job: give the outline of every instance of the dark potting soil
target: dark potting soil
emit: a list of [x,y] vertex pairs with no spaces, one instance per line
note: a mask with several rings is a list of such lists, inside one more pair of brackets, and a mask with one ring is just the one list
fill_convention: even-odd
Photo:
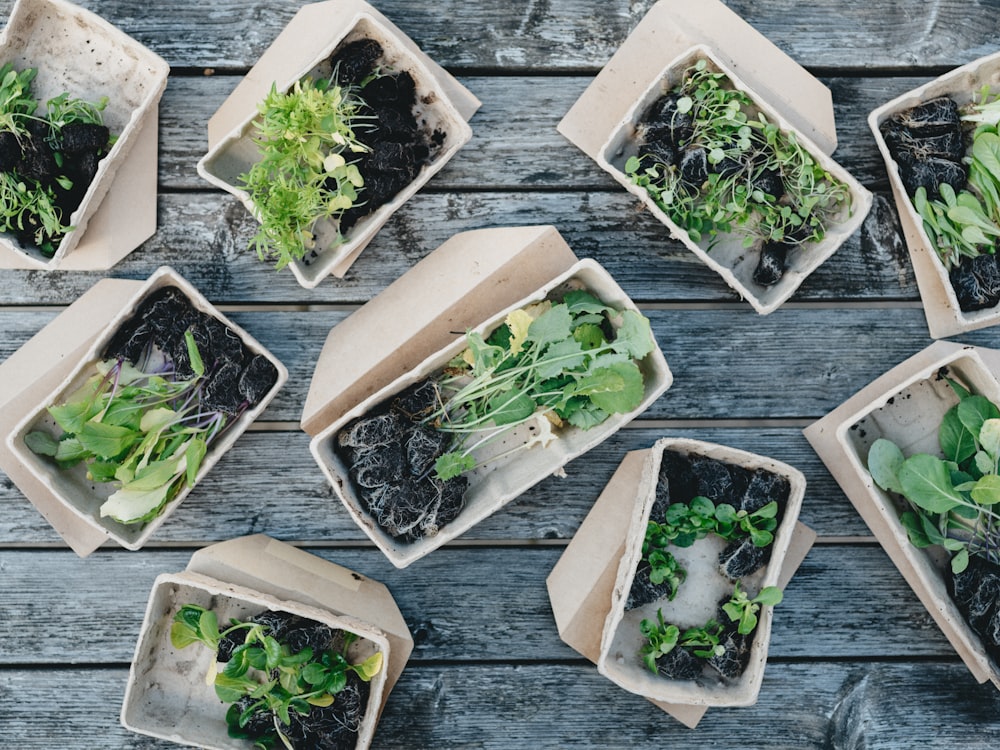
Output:
[[[11,173],[28,182],[52,191],[55,198],[55,207],[61,213],[61,223],[69,225],[70,217],[79,206],[96,174],[100,160],[106,155],[110,147],[110,131],[106,126],[86,123],[70,123],[62,127],[55,138],[49,123],[38,120],[28,120],[25,133],[17,135],[9,131],[0,132],[0,171]],[[24,226],[15,232],[21,244],[37,247],[46,255],[52,255],[63,236],[46,233],[41,247],[35,243],[35,234],[43,226],[37,214],[26,212],[22,215]],[[69,179],[69,187],[61,184],[59,178]]]
[[121,324],[102,352],[102,359],[123,359],[135,364],[153,347],[164,355],[167,361],[164,366],[180,379],[195,378],[184,333],[191,331],[205,368],[204,381],[201,388],[201,403],[208,409],[234,415],[258,404],[274,385],[278,377],[278,370],[264,354],[255,354],[246,347],[236,332],[214,317],[196,309],[177,286],[165,286],[155,291],[143,300],[135,312]]
[[949,591],[956,605],[974,633],[982,639],[985,648],[995,661],[1000,665],[1000,566],[978,555],[972,555],[969,559],[969,566],[961,573],[952,575],[949,584]]
[[[347,671],[347,686],[336,694],[333,703],[325,707],[311,706],[308,714],[302,715],[294,711],[289,712],[291,724],[282,726],[282,731],[290,740],[295,748],[305,750],[352,750],[356,748],[359,730],[365,716],[371,686],[352,671]],[[267,626],[269,635],[288,646],[291,653],[296,654],[309,646],[315,655],[331,649],[338,650],[338,632],[321,623],[283,611],[265,611],[246,620]],[[274,729],[273,715],[267,710],[255,713],[245,729],[254,739],[272,734]],[[221,639],[217,652],[217,660],[224,663],[230,660],[235,649],[243,643],[245,631],[239,630]],[[249,697],[236,703],[242,712],[254,702]]]
[[995,254],[981,254],[973,258],[963,255],[958,264],[949,271],[949,280],[954,290],[961,310],[967,312],[990,308],[1000,303],[1000,261]]
[[357,495],[378,526],[395,539],[407,542],[434,535],[445,525],[455,519],[464,507],[464,496],[469,480],[463,475],[443,482],[434,476],[435,460],[448,450],[451,437],[421,423],[421,419],[435,410],[439,400],[436,385],[428,379],[411,386],[339,431],[334,440],[334,448],[349,467],[348,473]]
[[677,646],[666,654],[656,659],[657,672],[661,675],[672,679],[683,680],[690,680],[695,679],[701,675],[704,664],[703,660],[683,647]]
[[[696,195],[712,173],[727,176],[745,171],[753,187],[777,199],[781,198],[785,190],[780,172],[765,168],[762,164],[753,162],[749,155],[742,161],[726,157],[716,164],[709,163],[704,147],[690,142],[694,132],[691,112],[678,111],[678,102],[682,97],[678,92],[670,92],[653,101],[640,122],[638,141],[638,157],[679,170],[682,184],[690,194]],[[779,282],[787,269],[786,258],[789,244],[769,241],[761,246],[758,264],[752,276],[754,283],[767,288]]]
[[720,601],[716,618],[718,622],[725,624],[719,639],[719,645],[723,646],[724,650],[722,654],[714,654],[706,660],[708,665],[724,677],[731,678],[737,678],[744,672],[749,661],[751,647],[753,638],[752,633],[744,635],[738,632],[738,622],[731,621],[721,606],[728,601],[728,597]]
[[343,212],[340,218],[340,231],[344,235],[360,220],[391,200],[417,177],[423,166],[431,162],[445,140],[446,134],[438,130],[430,132],[426,124],[418,121],[414,111],[417,101],[415,82],[409,72],[381,73],[379,69],[383,56],[382,46],[374,39],[361,39],[343,46],[335,52],[330,61],[338,83],[343,86],[359,87],[358,94],[364,103],[358,116],[362,124],[354,130],[356,138],[371,150],[358,156],[355,163],[364,179],[364,186],[359,193],[360,203]]

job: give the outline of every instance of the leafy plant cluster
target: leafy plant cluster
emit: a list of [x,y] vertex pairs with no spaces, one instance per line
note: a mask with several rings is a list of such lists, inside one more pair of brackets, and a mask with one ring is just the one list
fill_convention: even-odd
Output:
[[930,198],[926,187],[918,187],[914,195],[914,206],[923,221],[927,234],[945,267],[949,269],[958,264],[963,257],[974,258],[985,253],[993,254],[1000,234],[1000,136],[997,126],[1000,121],[1000,97],[990,93],[987,86],[964,110],[961,119],[967,122],[979,123],[971,135],[971,146],[963,161],[968,167],[967,180],[964,188],[957,190],[951,184],[943,183],[938,186],[940,198]]
[[45,255],[52,255],[64,235],[73,228],[68,223],[69,216],[78,205],[96,171],[97,163],[113,140],[104,126],[102,113],[108,102],[107,96],[96,102],[89,102],[63,93],[47,101],[43,112],[31,89],[38,69],[28,68],[18,72],[9,62],[0,67],[0,231],[14,233],[37,246]]
[[635,184],[645,189],[657,204],[675,223],[684,228],[695,242],[722,234],[743,233],[743,246],[749,247],[760,241],[794,245],[823,239],[827,224],[850,204],[849,188],[829,174],[798,141],[792,132],[784,132],[757,110],[748,94],[733,87],[725,74],[714,72],[703,58],[685,70],[680,85],[654,105],[645,122],[645,141],[638,156],[629,157],[623,169]]
[[180,650],[194,643],[201,643],[217,654],[223,641],[243,631],[243,640],[232,651],[220,673],[213,659],[209,679],[221,701],[231,705],[226,716],[230,737],[255,740],[255,747],[267,748],[276,747],[279,741],[289,750],[293,749],[290,729],[294,715],[308,716],[313,709],[330,707],[348,684],[348,673],[353,673],[367,683],[382,669],[382,652],[377,652],[359,664],[351,664],[347,658],[348,647],[359,637],[347,631],[340,631],[340,648],[334,651],[332,639],[325,648],[304,647],[299,651],[275,635],[274,630],[266,624],[232,619],[228,628],[221,630],[215,613],[198,605],[185,604],[175,615],[170,634],[171,644]]
[[680,584],[686,579],[686,571],[668,550],[669,545],[685,548],[713,533],[730,542],[749,537],[755,547],[765,548],[772,544],[777,523],[778,501],[772,501],[755,511],[749,512],[726,503],[715,503],[705,496],[697,496],[688,503],[674,502],[667,506],[662,520],[650,518],[642,547],[643,558],[650,566],[649,579],[654,584],[671,583],[667,599],[674,600]]
[[104,360],[96,365],[97,372],[65,403],[48,407],[48,412],[63,432],[58,440],[43,430],[30,432],[24,440],[35,453],[52,457],[60,468],[67,469],[85,463],[90,481],[116,484],[119,488],[101,505],[100,514],[126,524],[144,523],[156,517],[183,486],[193,486],[208,447],[227,425],[230,415],[204,407],[199,396],[204,380],[205,368],[190,330],[186,337],[194,378],[178,378],[172,364],[151,350],[134,365],[124,359]]
[[570,291],[558,302],[548,301],[514,311],[487,337],[472,331],[466,334],[467,349],[451,363],[438,383],[440,406],[423,420],[439,431],[453,435],[452,446],[434,462],[437,477],[445,481],[477,467],[476,450],[529,422],[535,427],[535,435],[514,451],[547,444],[558,436],[552,431],[565,423],[587,430],[605,421],[612,414],[630,412],[638,407],[644,395],[643,375],[637,363],[655,347],[648,319],[635,311],[610,308],[585,290]]
[[877,486],[906,498],[909,509],[901,514],[901,521],[912,544],[920,549],[937,544],[952,553],[951,566],[953,573],[961,573],[968,567],[970,555],[980,556],[996,564],[1000,563],[1000,514],[997,510],[1000,499],[1000,409],[984,396],[975,395],[954,379],[947,379],[960,401],[945,413],[937,433],[943,458],[925,453],[906,457],[895,443],[882,437],[872,444],[867,459],[869,471]]
[[[727,648],[722,643],[727,626],[712,618],[702,626],[681,630],[678,626],[665,622],[661,608],[657,613],[657,622],[644,618],[640,624],[640,631],[647,641],[639,651],[645,665],[656,674],[659,670],[658,661],[679,647],[688,651],[693,655],[709,662],[725,654]],[[783,597],[782,590],[773,586],[765,587],[752,599],[737,582],[729,599],[720,605],[720,618],[723,614],[730,627],[735,624],[735,631],[741,636],[749,636],[756,629],[760,606],[774,606],[780,603]]]
[[352,155],[364,153],[369,149],[356,137],[355,130],[363,121],[361,111],[364,104],[355,88],[338,85],[332,74],[329,79],[316,80],[308,76],[298,81],[287,91],[279,92],[275,86],[258,106],[259,116],[254,122],[253,142],[258,146],[260,159],[238,179],[252,199],[261,226],[252,241],[260,260],[274,260],[279,271],[292,261],[301,260],[315,245],[313,229],[318,221],[335,218],[355,204],[365,182],[356,165],[347,161]]

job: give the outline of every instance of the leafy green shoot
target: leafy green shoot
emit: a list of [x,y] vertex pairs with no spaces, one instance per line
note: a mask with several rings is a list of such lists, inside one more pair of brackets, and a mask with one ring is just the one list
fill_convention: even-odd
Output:
[[753,632],[757,625],[758,619],[757,614],[762,606],[774,606],[780,603],[784,597],[780,588],[773,586],[769,586],[762,589],[759,594],[751,599],[746,592],[741,589],[739,582],[737,582],[732,596],[729,601],[722,605],[722,608],[731,621],[738,623],[737,630],[741,635],[748,635]]
[[[377,651],[361,663],[351,664],[347,658],[348,647],[358,638],[353,632],[341,631],[343,647],[339,652],[332,650],[314,654],[311,646],[296,652],[272,636],[266,625],[233,619],[226,629],[220,630],[216,613],[198,605],[185,604],[175,614],[170,633],[171,644],[179,650],[199,642],[215,653],[223,638],[238,631],[245,631],[243,642],[233,652],[231,658],[219,672],[214,660],[209,677],[220,700],[231,705],[226,715],[230,735],[237,738],[251,739],[246,728],[252,718],[261,713],[272,716],[275,733],[272,740],[279,740],[288,747],[292,747],[285,732],[291,721],[292,711],[305,717],[313,706],[322,707],[331,705],[347,683],[347,672],[353,672],[367,683],[381,671],[383,662],[382,651]],[[268,746],[266,737],[262,741]]]
[[960,573],[967,567],[970,555],[979,555],[995,563],[1000,563],[1000,474],[1000,408],[983,396],[973,394],[963,386],[953,382],[953,389],[960,400],[944,414],[938,432],[941,457],[924,453],[905,457],[900,448],[888,439],[880,438],[872,444],[867,457],[868,470],[876,484],[885,491],[901,495],[907,502],[907,509],[899,517],[911,543],[918,548],[940,546],[952,554],[951,566],[954,573]]
[[679,627],[665,622],[661,608],[657,613],[657,622],[643,618],[640,624],[640,632],[647,640],[640,650],[640,655],[647,668],[656,673],[658,659],[668,654],[675,648],[679,647],[688,649],[696,656],[706,659],[725,652],[719,642],[723,626],[714,620],[709,620],[704,626],[691,628],[681,631]]
[[510,313],[503,324],[487,338],[471,330],[466,336],[467,348],[461,356],[452,361],[438,384],[442,406],[424,420],[436,429],[454,435],[451,449],[436,461],[436,477],[445,480],[478,466],[473,453],[522,425],[531,425],[535,431],[528,441],[503,454],[490,457],[490,462],[536,445],[546,446],[558,436],[552,431],[566,423],[585,430],[604,422],[611,415],[631,412],[640,406],[645,392],[643,375],[637,363],[655,348],[648,319],[633,310],[617,311],[583,290],[568,292],[559,303],[543,302]]

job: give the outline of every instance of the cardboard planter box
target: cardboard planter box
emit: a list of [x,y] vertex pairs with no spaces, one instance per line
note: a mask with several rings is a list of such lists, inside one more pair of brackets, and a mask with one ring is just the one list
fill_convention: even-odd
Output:
[[370,693],[356,748],[369,748],[381,712],[412,651],[413,642],[397,605],[385,585],[261,534],[213,545],[197,552],[184,572],[157,576],[135,650],[121,712],[121,722],[128,730],[178,743],[219,750],[246,748],[251,742],[229,738],[225,720],[226,708],[205,678],[216,655],[199,642],[177,651],[170,642],[170,630],[174,615],[183,604],[196,604],[216,612],[221,625],[232,617],[243,619],[270,610],[292,613],[361,636],[350,648],[349,661],[357,664],[377,651],[383,654],[383,667],[370,683]]
[[[157,106],[166,85],[169,68],[164,60],[93,13],[61,0],[17,0],[0,39],[0,59],[11,62],[18,71],[33,67],[39,71],[31,86],[34,96],[41,104],[63,92],[92,102],[108,96],[102,119],[118,140],[99,163],[97,172],[78,208],[64,220],[72,226],[49,259],[33,246],[23,245],[12,232],[0,235],[0,267],[47,269],[107,269],[155,231]],[[106,210],[99,211],[120,172],[122,185],[114,193]],[[82,258],[74,259],[69,255],[80,245]],[[93,219],[94,230],[83,238]]]
[[[592,448],[643,411],[667,389],[673,379],[662,354],[657,347],[638,363],[644,378],[644,395],[638,408],[626,414],[612,414],[606,421],[586,431],[567,425],[558,430],[558,438],[544,447],[536,446],[471,473],[463,511],[436,534],[408,543],[398,542],[376,525],[356,495],[343,460],[334,450],[333,440],[342,427],[408,386],[438,372],[466,348],[464,331],[469,328],[487,334],[502,323],[508,312],[575,288],[585,288],[608,305],[620,310],[637,308],[607,273],[592,260],[578,261],[552,227],[532,227],[507,230],[483,230],[455,236],[332,332],[320,358],[303,416],[303,428],[314,436],[311,446],[314,456],[354,520],[397,567],[404,567],[464,532],[579,455]],[[399,324],[402,344],[397,350],[390,339],[363,353],[346,372],[337,369],[347,345],[355,348],[358,341],[379,340],[375,331],[387,331]],[[516,431],[494,449],[498,453],[527,440],[524,432]]]
[[[829,91],[717,0],[695,5],[674,0],[663,0],[655,5],[559,125],[559,130],[642,201],[670,232],[763,315],[775,310],[796,291],[803,280],[832,254],[860,226],[871,205],[872,195],[829,157],[837,145]],[[760,248],[744,248],[740,232],[697,240],[659,208],[645,189],[632,183],[623,169],[627,159],[637,154],[637,129],[651,103],[679,83],[686,68],[698,59],[708,60],[711,69],[727,74],[734,87],[751,96],[755,107],[784,132],[793,132],[798,142],[828,173],[848,187],[849,205],[827,224],[824,240],[789,249],[786,270],[777,283],[767,288],[752,281]]]
[[381,43],[389,69],[410,72],[417,86],[417,120],[430,132],[439,131],[445,134],[445,140],[428,165],[424,165],[415,179],[390,200],[348,230],[342,243],[337,245],[337,222],[328,219],[314,226],[316,248],[302,260],[290,263],[290,268],[302,287],[313,288],[330,274],[341,277],[392,214],[415,193],[471,138],[472,132],[467,121],[478,108],[480,102],[421,51],[400,30],[369,5],[359,0],[336,0],[304,6],[214,116],[209,125],[209,152],[198,162],[198,172],[204,179],[236,196],[255,217],[255,206],[248,192],[240,187],[239,177],[260,159],[253,137],[253,124],[259,115],[257,107],[274,85],[282,92],[305,76],[327,79],[330,75],[329,57],[343,45],[366,37]]
[[948,273],[933,246],[901,179],[898,167],[880,130],[880,126],[895,114],[937,97],[950,96],[960,107],[969,103],[985,85],[997,90],[1000,85],[1000,53],[994,53],[974,61],[899,96],[871,112],[868,122],[884,160],[918,285],[931,337],[942,338],[1000,323],[1000,305],[976,311],[962,311]]
[[176,286],[197,310],[221,322],[235,334],[249,353],[265,357],[277,370],[277,380],[257,404],[231,420],[225,432],[210,445],[196,475],[197,484],[267,406],[287,379],[287,369],[242,329],[217,311],[199,292],[169,267],[161,267],[145,282],[119,282],[99,291],[97,286],[6,362],[0,372],[0,382],[11,387],[11,400],[3,407],[11,413],[3,426],[10,426],[0,464],[21,490],[81,557],[89,554],[108,538],[131,550],[139,549],[193,489],[186,482],[155,520],[127,525],[99,515],[100,506],[112,491],[112,486],[87,479],[85,465],[62,471],[49,457],[34,453],[25,442],[25,435],[39,429],[57,438],[61,432],[47,412],[49,406],[62,403],[96,373],[94,367],[111,338],[147,297],[163,287]]
[[762,469],[787,478],[790,492],[767,565],[742,581],[753,595],[766,586],[784,586],[816,537],[797,522],[806,483],[801,473],[786,464],[733,448],[695,440],[666,438],[658,441],[652,449],[629,454],[546,582],[562,640],[596,663],[601,673],[626,690],[646,697],[689,726],[695,726],[709,706],[746,706],[756,702],[766,662],[772,617],[771,607],[761,607],[746,669],[739,678],[708,677],[708,670],[697,680],[673,680],[651,673],[638,655],[644,640],[638,629],[641,619],[656,619],[657,610],[662,608],[665,620],[682,628],[699,626],[716,617],[718,602],[733,593],[734,582],[718,573],[718,556],[726,543],[711,535],[687,548],[669,548],[688,573],[673,602],[661,599],[626,612],[625,608],[655,497],[663,450],[712,459],[751,470]]
[[896,442],[906,457],[918,453],[940,454],[938,432],[942,417],[958,400],[943,376],[955,377],[975,394],[983,395],[995,403],[1000,401],[1000,386],[995,373],[1000,371],[1000,353],[939,341],[887,372],[803,432],[925,607],[978,681],[989,680],[1000,689],[1000,669],[985,651],[981,640],[970,628],[947,592],[946,573],[950,557],[939,547],[917,548],[910,543],[899,517],[904,508],[903,501],[875,485],[866,467],[869,448],[880,437]]

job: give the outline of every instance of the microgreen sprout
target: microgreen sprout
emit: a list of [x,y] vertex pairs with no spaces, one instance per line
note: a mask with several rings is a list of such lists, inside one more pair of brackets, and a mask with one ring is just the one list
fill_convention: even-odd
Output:
[[33,452],[52,457],[61,469],[85,464],[87,477],[94,482],[111,483],[117,488],[100,507],[100,514],[126,524],[145,523],[160,514],[167,503],[185,486],[193,486],[208,448],[237,417],[202,406],[200,395],[206,370],[190,330],[184,333],[194,377],[188,379],[176,378],[172,362],[150,344],[135,365],[121,358],[101,361],[96,365],[97,373],[64,403],[48,407],[48,412],[64,433],[57,439],[41,429],[27,434],[24,441]]
[[737,632],[742,635],[748,635],[756,628],[758,620],[757,614],[762,606],[775,606],[783,600],[783,593],[779,587],[769,586],[762,589],[759,594],[751,599],[745,591],[741,589],[739,582],[737,582],[732,596],[729,601],[723,604],[722,608],[731,621],[738,623]]
[[[651,139],[674,138],[665,147],[672,155],[664,159],[662,149],[627,158],[624,170],[634,184],[645,189],[656,203],[675,223],[684,228],[695,243],[708,239],[710,248],[721,234],[742,233],[744,248],[762,241],[795,245],[823,240],[829,223],[850,208],[850,194],[846,185],[832,176],[799,142],[793,133],[783,131],[756,109],[749,95],[733,86],[725,74],[713,71],[703,58],[685,70],[680,84],[675,88],[677,114],[685,115],[685,128],[670,126],[671,136],[665,136],[663,129],[645,134]],[[703,166],[692,170],[685,163],[695,151],[704,154]]]
[[899,447],[889,439],[881,438],[872,443],[868,456],[868,469],[877,486],[906,498],[908,507],[899,517],[911,543],[920,549],[937,544],[952,554],[951,567],[954,573],[961,573],[968,567],[970,555],[977,555],[1000,565],[1000,476],[997,471],[1000,460],[1000,408],[984,396],[972,394],[966,387],[951,378],[947,381],[960,400],[944,414],[938,432],[942,457],[924,453],[905,457]]
[[[486,338],[474,331],[465,335],[468,347],[461,356],[452,361],[438,385],[441,406],[424,420],[438,430],[455,435],[451,449],[436,461],[436,474],[442,481],[477,467],[474,452],[523,424],[533,423],[536,435],[513,450],[519,451],[557,438],[551,427],[566,423],[586,430],[605,421],[611,414],[626,413],[638,407],[644,395],[643,376],[638,364],[655,346],[648,319],[633,310],[617,311],[587,292],[580,290],[567,293],[560,302],[546,302],[511,312],[504,323]],[[605,332],[613,322],[614,335]]]
[[668,506],[662,520],[650,519],[647,534],[649,547],[665,547],[671,544],[682,548],[691,546],[694,542],[713,533],[728,541],[745,536],[750,536],[755,546],[767,548],[773,541],[773,532],[777,525],[778,504],[774,500],[755,511],[738,510],[726,503],[715,503],[705,496],[697,496],[689,503],[675,502]]
[[[244,631],[243,642],[235,648],[220,672],[214,659],[208,677],[220,700],[231,705],[226,715],[230,736],[257,740],[256,747],[272,747],[277,740],[290,750],[294,747],[287,734],[294,715],[307,716],[313,707],[327,707],[334,703],[337,695],[346,687],[350,671],[367,683],[381,671],[383,658],[379,650],[359,664],[351,664],[347,658],[348,648],[359,636],[342,630],[339,651],[332,648],[315,651],[310,645],[295,652],[289,644],[278,639],[266,624],[231,620],[230,625],[221,631],[215,613],[198,605],[185,604],[175,614],[170,633],[171,644],[180,650],[194,643],[201,643],[216,653],[223,639],[240,631]],[[247,731],[248,724],[261,715],[269,717],[273,730],[262,737]]]
[[668,654],[676,647],[688,649],[696,656],[707,659],[715,655],[719,655],[725,650],[720,645],[720,636],[724,627],[715,620],[709,620],[704,626],[691,628],[682,631],[678,626],[665,622],[662,610],[657,610],[657,623],[647,619],[642,620],[639,627],[641,633],[647,641],[640,650],[640,654],[647,668],[656,673],[658,659]]
[[356,138],[355,129],[365,124],[366,116],[361,113],[363,103],[353,87],[343,87],[330,80],[305,77],[294,84],[288,91],[279,92],[274,85],[259,106],[259,116],[253,123],[253,139],[259,150],[260,159],[238,180],[251,196],[261,226],[252,241],[260,260],[275,259],[277,270],[302,257],[315,246],[314,227],[318,221],[335,218],[358,202],[364,181],[356,165],[348,159],[369,149]]

